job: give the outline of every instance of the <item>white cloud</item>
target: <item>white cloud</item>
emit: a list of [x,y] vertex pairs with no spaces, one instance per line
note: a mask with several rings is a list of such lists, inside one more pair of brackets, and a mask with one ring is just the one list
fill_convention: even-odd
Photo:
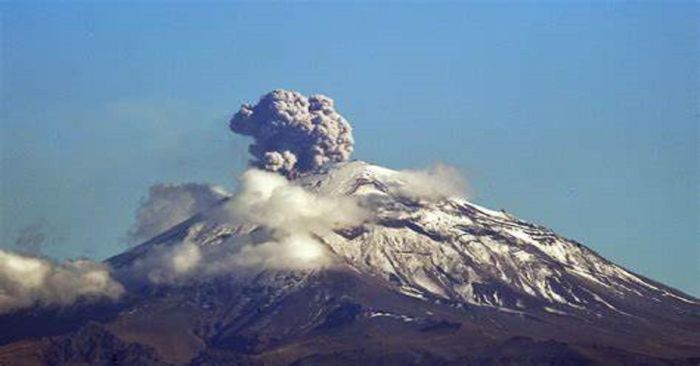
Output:
[[105,264],[84,260],[77,260],[58,263],[43,259],[0,250],[0,314],[38,304],[43,305],[69,305],[80,299],[93,300],[99,298],[117,299],[125,292],[121,284],[112,279],[109,269]]
[[400,194],[416,199],[420,199],[433,200],[452,197],[466,197],[469,193],[469,189],[466,180],[460,173],[458,169],[454,167],[442,164],[437,164],[427,169],[419,170],[402,170],[398,172],[400,180],[405,183],[396,188]]
[[329,263],[328,253],[318,238],[330,234],[334,229],[361,224],[369,215],[352,197],[323,195],[309,191],[277,174],[251,168],[243,174],[240,180],[242,189],[227,205],[228,213],[234,222],[264,227],[269,233],[267,240],[257,244],[246,244],[232,261],[237,264],[278,268],[316,266]]
[[184,241],[173,246],[156,248],[146,257],[135,264],[131,270],[141,276],[145,275],[151,283],[177,283],[199,274],[199,267],[203,259],[203,254],[199,247],[189,239],[185,239]]
[[256,230],[256,235],[232,237],[222,245],[198,247],[194,239],[199,229],[197,225],[191,228],[188,237],[176,245],[156,248],[144,259],[134,265],[133,272],[145,276],[153,283],[177,284],[192,279],[246,269],[270,268],[279,269],[299,269],[323,266],[332,263],[329,254],[319,238],[329,234],[335,229],[360,224],[369,216],[351,197],[322,195],[311,192],[278,174],[251,168],[240,177],[240,190],[224,206],[222,212],[210,213],[219,216],[215,219],[227,225],[246,226]]
[[358,223],[367,218],[367,213],[357,204],[353,198],[346,196],[332,196],[313,193],[277,174],[255,169],[250,169],[243,174],[240,180],[241,186],[240,192],[232,198],[227,206],[233,220],[253,224],[261,225],[274,230],[291,233],[300,232],[309,233],[313,232],[320,235],[327,233],[333,229]]
[[209,261],[204,271],[207,274],[218,274],[241,268],[280,269],[303,269],[320,267],[331,264],[331,260],[325,248],[317,239],[306,233],[292,233],[278,236],[272,236],[267,240],[256,244],[246,243],[238,247],[237,251],[231,252],[226,256],[216,257]]

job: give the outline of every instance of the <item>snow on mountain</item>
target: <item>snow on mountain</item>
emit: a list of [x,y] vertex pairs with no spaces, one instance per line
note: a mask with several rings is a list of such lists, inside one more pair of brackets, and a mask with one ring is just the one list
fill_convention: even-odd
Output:
[[[696,299],[632,273],[606,259],[579,243],[561,236],[544,227],[523,221],[506,212],[486,209],[459,197],[422,196],[416,195],[405,173],[353,160],[328,166],[316,173],[300,177],[296,182],[310,191],[325,195],[345,195],[354,197],[375,216],[359,226],[343,228],[330,233],[319,234],[319,238],[333,254],[335,260],[384,281],[397,292],[431,301],[449,302],[456,306],[475,305],[517,311],[541,311],[601,318],[605,312],[627,317],[639,311],[653,312],[654,304],[670,300],[672,304],[700,305]],[[230,224],[205,213],[190,221],[176,241],[186,234],[190,240],[202,247],[220,245],[233,236],[250,233],[255,227],[243,227]],[[680,306],[677,312],[689,311]]]
[[577,242],[563,237],[544,227],[525,222],[507,213],[486,209],[458,197],[431,200],[411,199],[403,190],[409,183],[403,180],[400,172],[356,161],[337,165],[326,172],[304,178],[301,183],[322,193],[336,193],[357,196],[377,214],[376,223],[371,224],[324,239],[334,252],[360,271],[380,276],[394,283],[401,291],[463,303],[521,309],[538,300],[574,311],[590,311],[603,307],[621,314],[627,314],[613,305],[617,300],[633,298],[656,301],[666,298],[697,305],[696,300],[645,279],[614,264]]

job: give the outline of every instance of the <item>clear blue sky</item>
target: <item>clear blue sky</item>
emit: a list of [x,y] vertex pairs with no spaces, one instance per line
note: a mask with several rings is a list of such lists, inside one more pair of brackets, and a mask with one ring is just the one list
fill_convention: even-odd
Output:
[[96,4],[2,3],[2,90],[0,192],[0,247],[11,248],[21,228],[42,220],[50,243],[45,252],[59,258],[87,255],[101,259],[124,249],[124,238],[140,198],[152,183],[198,181],[233,187],[233,178],[246,163],[245,141],[230,134],[225,123],[240,104],[276,87],[330,95],[355,128],[357,158],[396,168],[421,167],[437,161],[458,165],[469,178],[479,203],[492,208],[504,208],[525,219],[545,225],[582,242],[618,264],[696,295],[700,295],[699,167],[698,163],[700,4],[690,2],[665,4],[606,3],[567,5],[546,3],[421,5],[317,4],[237,4],[213,5],[110,3]]

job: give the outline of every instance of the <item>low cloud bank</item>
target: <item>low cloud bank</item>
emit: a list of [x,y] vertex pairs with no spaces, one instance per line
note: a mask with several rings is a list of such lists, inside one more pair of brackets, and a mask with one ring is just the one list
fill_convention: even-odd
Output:
[[135,221],[128,233],[129,242],[134,243],[150,239],[196,214],[214,206],[224,198],[230,195],[221,188],[205,184],[193,183],[185,183],[183,184],[157,184],[150,187],[148,195],[142,202],[136,213]]
[[106,265],[86,260],[76,260],[59,263],[40,258],[0,250],[0,314],[36,305],[70,305],[81,299],[88,301],[104,298],[114,300],[118,299],[124,292],[123,286],[111,277],[109,269]]

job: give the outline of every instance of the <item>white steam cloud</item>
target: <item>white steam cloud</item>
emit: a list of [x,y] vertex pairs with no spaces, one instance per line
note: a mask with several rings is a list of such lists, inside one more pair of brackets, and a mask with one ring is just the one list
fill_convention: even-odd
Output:
[[279,175],[251,168],[240,177],[241,191],[233,197],[228,205],[230,212],[235,220],[263,226],[273,230],[288,233],[295,233],[301,231],[308,233],[313,232],[319,235],[323,235],[336,228],[351,225],[366,218],[366,214],[350,196],[332,196],[313,193]]
[[112,279],[109,269],[106,265],[85,260],[68,261],[61,263],[52,262],[48,260],[0,250],[0,314],[35,305],[70,305],[81,299],[89,301],[101,298],[116,300],[125,292],[121,284]]
[[230,121],[230,129],[235,133],[253,137],[254,143],[249,146],[249,151],[253,157],[251,164],[256,167],[271,171],[280,172],[291,177],[305,172],[312,171],[329,162],[339,162],[347,160],[352,155],[354,142],[350,124],[335,110],[333,100],[323,95],[314,95],[308,98],[297,92],[284,90],[275,90],[262,96],[257,105],[243,105]]
[[178,283],[200,274],[201,266],[204,263],[202,250],[192,241],[187,237],[184,241],[173,246],[155,248],[146,256],[135,263],[131,269],[132,274],[140,278],[144,277],[149,281],[156,284],[173,284]]
[[442,164],[437,164],[429,168],[420,170],[402,170],[398,172],[398,177],[402,182],[401,186],[395,187],[399,194],[415,199],[436,200],[453,197],[463,197],[469,195],[469,188],[465,179],[456,167]]
[[143,200],[136,213],[135,221],[128,234],[129,241],[133,243],[149,239],[182,222],[195,214],[210,208],[214,206],[224,198],[230,196],[222,188],[196,183],[185,183],[183,184],[157,184],[150,187],[148,197]]
[[277,174],[252,168],[240,177],[240,191],[227,202],[221,215],[226,224],[249,227],[255,234],[231,239],[224,245],[209,247],[197,247],[192,237],[197,232],[192,230],[187,238],[175,246],[154,249],[148,257],[135,265],[136,270],[145,273],[151,282],[173,284],[190,279],[230,272],[240,269],[296,269],[313,268],[330,264],[332,259],[320,239],[336,229],[361,224],[369,215],[352,197],[315,194]]
[[266,229],[269,234],[268,240],[261,244],[244,246],[236,258],[237,263],[270,267],[280,267],[314,265],[322,264],[328,260],[323,246],[318,238],[329,234],[335,229],[359,224],[368,218],[368,214],[353,198],[346,196],[333,196],[313,193],[277,174],[251,169],[244,173],[240,180],[242,190],[228,203],[228,210],[233,220],[246,224],[255,225]]

